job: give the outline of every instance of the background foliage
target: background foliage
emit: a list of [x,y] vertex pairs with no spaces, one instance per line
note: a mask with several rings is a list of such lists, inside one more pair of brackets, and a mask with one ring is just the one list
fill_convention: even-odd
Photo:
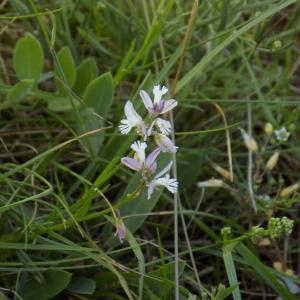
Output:
[[[296,190],[284,197],[281,190],[299,182],[299,57],[300,3],[295,0],[231,0],[192,1],[170,0],[115,0],[70,0],[40,1],[2,0],[0,4],[0,111],[1,115],[0,232],[0,298],[17,299],[174,299],[174,265],[178,264],[180,279],[180,299],[299,299],[299,195]],[[120,165],[120,157],[126,154],[135,136],[123,137],[116,128],[123,115],[123,107],[126,99],[132,99],[141,114],[145,113],[137,93],[142,88],[150,92],[156,83],[167,84],[179,103],[174,119],[176,133],[178,176],[180,187],[179,223],[179,243],[174,245],[174,200],[169,194],[159,192],[148,202],[144,192],[134,193],[139,178]],[[253,225],[267,227],[269,218],[287,216],[295,221],[292,234],[271,238],[253,239]],[[120,211],[127,230],[126,243],[120,244],[116,237],[111,205]],[[279,143],[273,134],[269,136],[263,130],[268,121],[276,130],[284,126],[292,133],[286,143]],[[248,153],[238,127],[251,131],[259,147],[258,153]],[[197,182],[220,177],[226,184],[221,188],[199,188]],[[280,159],[273,170],[267,171],[265,164],[274,151],[280,151]],[[174,259],[175,246],[179,252],[179,260]],[[231,169],[234,175],[232,182],[227,175]],[[256,203],[256,212],[251,201]]]

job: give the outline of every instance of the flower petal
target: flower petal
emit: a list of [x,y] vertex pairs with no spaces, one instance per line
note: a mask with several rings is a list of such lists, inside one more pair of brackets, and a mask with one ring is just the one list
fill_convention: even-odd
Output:
[[136,159],[142,164],[146,163],[145,162],[145,149],[147,148],[147,144],[144,142],[139,141],[135,141],[131,146],[131,149],[135,151],[135,159]]
[[135,110],[131,101],[129,100],[128,100],[125,105],[124,110],[126,116],[129,122],[131,123],[132,127],[138,125],[139,123],[143,123],[143,121],[141,117]]
[[162,134],[167,135],[169,135],[171,132],[171,123],[168,121],[161,118],[157,118],[156,120],[156,124]]
[[154,180],[155,187],[156,186],[163,186],[167,188],[171,193],[173,193],[177,192],[178,188],[178,181],[176,179],[172,178],[171,179],[169,175],[164,176],[166,177],[162,177]]
[[164,104],[162,109],[160,113],[163,114],[171,110],[177,106],[178,102],[174,99],[169,99],[171,100],[160,100],[163,101]]
[[153,109],[153,104],[151,99],[147,92],[143,90],[141,90],[140,93],[140,95],[146,108],[151,115],[153,111],[152,107]]
[[146,163],[145,161],[146,167],[151,171],[149,172],[154,173],[156,170],[157,165],[156,163],[156,159],[159,154],[160,154],[161,150],[158,148],[157,148],[149,154],[146,159]]
[[287,141],[290,135],[290,131],[289,133],[285,127],[280,128],[282,129],[276,130],[274,131],[276,136],[276,139],[281,142],[283,142]]
[[167,184],[166,187],[170,192],[174,194],[175,193],[177,192],[178,188],[178,181],[174,178],[170,178],[167,180]]
[[161,150],[163,152],[167,152],[176,153],[177,149],[177,148],[174,144],[171,139],[164,135],[159,133],[155,133],[155,140],[157,144]]
[[149,170],[151,174],[155,173],[155,172],[157,168],[157,164],[158,163],[154,162],[148,167],[148,171]]
[[116,221],[116,231],[115,236],[119,236],[118,237],[121,243],[123,243],[124,238],[125,240],[126,234],[126,229],[124,224],[122,220],[121,219]]
[[121,133],[121,134],[125,135],[123,134],[127,134],[131,131],[132,127],[127,119],[123,119],[123,121],[122,119],[120,123],[122,123],[118,126]]
[[160,177],[169,172],[172,166],[173,162],[172,161],[168,163],[160,172],[156,174],[154,178],[156,179]]
[[156,120],[152,121],[152,122],[149,127],[147,131],[147,136],[151,136],[155,123],[156,125]]
[[168,91],[168,89],[164,86],[160,87],[160,85],[155,85],[153,89],[154,101],[154,103],[157,103],[161,101],[162,96],[166,94]]
[[142,163],[139,161],[135,159],[128,157],[124,157],[121,159],[121,163],[128,167],[129,168],[133,170],[138,171],[142,168]]
[[154,181],[151,181],[149,185],[148,186],[148,200],[150,200],[151,196],[152,195],[154,191],[155,185]]

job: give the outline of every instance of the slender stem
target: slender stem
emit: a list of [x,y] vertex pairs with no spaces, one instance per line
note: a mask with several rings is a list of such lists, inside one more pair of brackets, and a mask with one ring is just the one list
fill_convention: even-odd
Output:
[[[178,239],[179,241],[178,232],[178,204],[179,200],[178,193],[177,191],[175,194],[174,192],[174,248],[175,270],[175,299],[177,300],[181,299],[179,297],[179,252]],[[172,168],[174,178],[177,179],[177,166],[176,153],[172,153],[172,159],[173,163]],[[171,111],[170,115],[170,119],[172,126],[172,130],[171,134],[172,140],[176,145],[175,138],[174,121],[173,112]]]
[[[250,198],[254,211],[257,212],[257,208],[254,193],[253,188],[252,177],[253,159],[253,155],[251,149],[248,149],[248,187]],[[247,106],[247,116],[248,128],[248,132],[249,136],[252,136],[252,118],[251,107],[251,103],[248,103]]]
[[[183,44],[175,77],[172,85],[171,92],[171,96],[175,96],[176,87],[181,71],[183,64],[186,51],[188,46],[197,9],[199,4],[199,0],[195,0],[190,15],[187,26],[187,30],[184,37]],[[174,248],[175,270],[175,300],[180,300],[179,285],[179,249],[178,242],[179,238],[178,233],[178,211],[180,198],[177,192],[174,195]],[[171,137],[174,144],[175,144],[175,136],[174,121],[173,110],[170,113],[170,119],[172,127]],[[173,153],[172,156],[173,166],[173,170],[172,168],[174,178],[177,179],[177,168],[176,153]],[[185,236],[187,240],[187,243],[189,243],[187,232],[185,228]],[[191,254],[193,266],[195,269],[195,263]],[[184,218],[182,219],[184,227],[185,227],[185,222]],[[199,280],[199,276],[196,276],[198,282]],[[194,272],[197,272],[196,268]],[[201,289],[201,282],[200,287]]]
[[180,75],[184,60],[185,55],[189,42],[192,31],[194,20],[196,16],[197,9],[199,5],[199,0],[195,0],[192,8],[190,16],[188,22],[187,26],[187,30],[185,34],[183,42],[183,46],[181,50],[181,54],[180,56],[178,65],[175,77],[173,81],[172,90],[171,94],[175,94],[176,86],[177,83]]

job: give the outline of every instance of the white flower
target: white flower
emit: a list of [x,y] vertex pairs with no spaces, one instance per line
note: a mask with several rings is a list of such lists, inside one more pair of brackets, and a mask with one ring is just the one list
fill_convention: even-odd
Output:
[[168,91],[168,89],[164,86],[160,87],[160,85],[155,85],[153,89],[154,101],[154,103],[159,103],[161,100],[163,95],[165,95]]
[[165,173],[168,173],[172,165],[172,162],[170,162],[162,171],[157,174],[154,178],[148,185],[148,201],[151,197],[152,193],[153,193],[155,188],[161,186],[165,187],[172,193],[176,193],[178,189],[178,181],[174,178],[170,178],[170,175]]
[[167,152],[174,153],[176,152],[178,147],[175,146],[172,140],[167,137],[166,135],[158,133],[155,133],[155,140],[158,146],[161,150],[163,152]]
[[286,142],[288,139],[290,135],[290,131],[289,133],[285,127],[280,128],[282,129],[276,130],[274,131],[276,136],[276,139],[281,142]]
[[135,110],[131,101],[128,100],[125,105],[124,110],[126,118],[126,119],[121,120],[121,125],[119,125],[119,128],[121,132],[121,134],[128,134],[131,130],[132,128],[136,127],[139,134],[146,135],[146,127],[144,122],[141,117]]
[[159,178],[155,180],[155,186],[164,186],[172,193],[178,192],[177,191],[178,187],[178,183],[176,179],[172,178],[171,179],[169,174],[168,174],[163,177]]
[[167,135],[169,135],[171,132],[171,123],[168,121],[161,118],[157,118],[155,121],[157,126],[162,134]]
[[141,164],[144,164],[145,162],[146,157],[145,154],[145,149],[147,148],[147,144],[145,142],[137,141],[131,145],[131,149],[135,151],[134,159],[138,160]]

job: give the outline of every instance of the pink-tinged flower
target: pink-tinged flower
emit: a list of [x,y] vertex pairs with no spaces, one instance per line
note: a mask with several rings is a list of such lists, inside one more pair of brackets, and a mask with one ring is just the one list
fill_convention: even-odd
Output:
[[155,133],[155,126],[162,134],[166,135],[169,135],[171,132],[171,127],[172,127],[170,122],[161,118],[156,118],[151,124],[147,131],[147,136],[151,136],[154,131]]
[[143,171],[143,176],[148,176],[152,174],[156,171],[157,166],[156,159],[160,152],[160,148],[157,148],[153,151],[146,157],[145,152],[145,150],[147,146],[148,145],[144,142],[136,141],[138,142],[134,142],[131,146],[131,150],[132,149],[135,151],[134,158],[127,157],[123,157],[121,160],[122,163],[129,168],[136,171]]
[[172,140],[165,135],[164,134],[156,133],[154,134],[155,140],[158,146],[161,150],[163,152],[177,153],[176,152],[178,147],[175,146]]
[[143,120],[140,115],[136,112],[131,101],[128,100],[125,105],[124,110],[124,114],[125,112],[126,119],[121,120],[121,125],[120,123],[119,128],[121,132],[121,134],[128,134],[131,130],[132,128],[136,128],[138,133],[142,135],[146,136],[146,126]]
[[154,100],[152,102],[151,98],[147,92],[143,90],[140,91],[140,95],[142,99],[144,104],[150,115],[164,114],[165,113],[171,110],[177,106],[177,101],[173,99],[166,100],[162,99],[162,96],[166,94],[169,90],[164,86],[160,87],[160,85],[156,85],[153,89]]
[[178,181],[174,178],[170,178],[170,175],[165,173],[168,173],[172,165],[172,162],[170,162],[162,171],[157,174],[154,178],[148,185],[148,200],[150,199],[156,187],[160,187],[161,186],[165,187],[172,193],[176,193],[178,189]]
[[120,216],[118,216],[116,222],[116,231],[115,236],[119,236],[118,237],[121,243],[123,243],[124,238],[125,240],[126,234],[126,229],[124,224]]

